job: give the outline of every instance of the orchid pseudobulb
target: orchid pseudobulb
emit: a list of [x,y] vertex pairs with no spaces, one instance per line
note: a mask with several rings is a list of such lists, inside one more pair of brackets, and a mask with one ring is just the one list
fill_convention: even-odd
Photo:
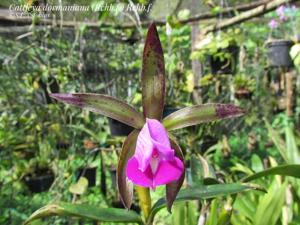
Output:
[[158,120],[152,119],[146,119],[146,122],[138,136],[135,152],[132,158],[128,161],[126,169],[126,174],[129,180],[131,180],[134,184],[145,187],[149,187],[154,188],[160,185],[166,184],[179,179],[182,174],[184,170],[184,166],[182,161],[176,156],[174,151],[171,147],[167,132],[163,126]]

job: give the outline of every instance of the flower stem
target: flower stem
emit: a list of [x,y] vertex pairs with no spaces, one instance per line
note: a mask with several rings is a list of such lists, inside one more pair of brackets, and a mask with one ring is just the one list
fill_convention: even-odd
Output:
[[147,221],[151,208],[151,201],[150,192],[149,188],[142,187],[140,186],[136,186],[136,190],[138,195],[139,201],[140,206],[144,216],[145,220],[146,221]]

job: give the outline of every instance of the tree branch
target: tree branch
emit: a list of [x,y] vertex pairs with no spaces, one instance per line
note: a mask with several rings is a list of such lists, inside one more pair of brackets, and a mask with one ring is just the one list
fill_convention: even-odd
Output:
[[209,26],[202,30],[202,31],[201,35],[205,35],[211,32],[224,29],[237,24],[241,23],[245,21],[264,14],[268,12],[273,10],[279,6],[288,2],[299,2],[299,0],[273,0],[263,4],[253,9],[249,10],[229,19],[224,20],[214,25]]
[[[177,21],[182,25],[202,20],[210,19],[215,18],[220,14],[225,14],[235,12],[242,12],[251,9],[255,8],[255,7],[267,4],[270,1],[266,0],[261,0],[263,1],[258,1],[246,4],[238,5],[233,7],[229,7],[222,9],[219,13],[215,14],[210,13],[204,13],[198,14],[187,19]],[[79,25],[85,25],[90,28],[108,27],[112,27],[118,29],[122,29],[135,28],[137,24],[130,23],[114,24],[116,23],[89,21],[90,22],[68,21],[63,21],[62,26],[67,27],[76,27]],[[6,26],[7,24],[16,25],[29,25],[33,22],[31,18],[25,18],[12,16],[13,12],[12,12],[7,9],[0,9],[0,24],[4,22]],[[58,21],[51,19],[40,19],[37,25],[44,25],[59,26]],[[148,27],[153,21],[146,20],[141,22],[141,26]],[[155,23],[159,26],[163,26],[166,24],[166,20],[156,20]]]
[[178,21],[182,24],[184,24],[198,21],[208,19],[215,18],[219,16],[221,14],[227,14],[235,12],[241,12],[246,11],[250,9],[252,9],[258,6],[263,5],[269,2],[269,0],[265,0],[261,1],[256,1],[251,3],[239,5],[238,6],[230,7],[225,8],[218,13],[217,14],[205,13],[199,14],[185,20]]

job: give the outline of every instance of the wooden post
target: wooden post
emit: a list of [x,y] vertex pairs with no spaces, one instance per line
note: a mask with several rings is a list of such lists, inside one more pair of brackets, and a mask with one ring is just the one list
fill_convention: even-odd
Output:
[[[194,83],[193,98],[195,103],[197,104],[201,104],[202,102],[201,91],[200,80],[202,76],[203,67],[199,60],[195,59],[193,60],[192,61],[192,70],[194,78]],[[196,48],[197,38],[200,32],[198,23],[193,23],[192,25],[191,38],[192,42],[191,43],[191,49],[193,52]]]
[[294,97],[293,98],[294,88],[294,77],[295,77],[293,72],[291,71],[287,71],[286,73],[285,71],[285,76],[286,94],[286,113],[289,117],[293,115]]

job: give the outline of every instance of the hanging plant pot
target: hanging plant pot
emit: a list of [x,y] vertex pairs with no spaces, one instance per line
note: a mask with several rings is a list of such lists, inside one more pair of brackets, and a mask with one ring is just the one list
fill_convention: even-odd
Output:
[[52,171],[47,169],[42,169],[44,170],[36,170],[34,173],[26,175],[24,178],[24,182],[31,192],[36,193],[44,192],[45,191],[49,190],[49,189],[54,181],[54,175]]
[[234,95],[236,99],[246,99],[250,100],[252,96],[253,92],[252,92],[247,89],[246,89],[242,88],[244,89],[239,89],[235,91]]
[[236,70],[236,66],[238,57],[239,47],[235,45],[232,45],[228,47],[229,48],[219,50],[218,53],[223,53],[227,55],[229,55],[229,57],[210,56],[209,57],[209,61],[211,69],[211,73],[214,74],[234,74]]
[[290,49],[293,44],[294,43],[290,40],[273,40],[275,41],[271,41],[266,44],[267,50],[267,54],[269,62],[269,63],[271,66],[282,67],[292,67],[293,65],[293,63],[289,53],[290,51]]
[[134,129],[134,128],[118,121],[113,119],[109,119],[109,122],[110,132],[112,136],[128,136]]
[[76,172],[76,173],[77,180],[82,176],[86,178],[87,178],[88,182],[88,187],[92,187],[96,185],[96,172],[97,168],[95,167],[87,167],[85,168],[79,168]]

